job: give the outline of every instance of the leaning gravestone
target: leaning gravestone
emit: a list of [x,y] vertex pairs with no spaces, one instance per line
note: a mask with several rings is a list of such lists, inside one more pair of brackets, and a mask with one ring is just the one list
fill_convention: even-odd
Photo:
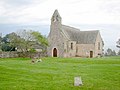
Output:
[[81,77],[74,77],[74,86],[81,86],[82,84],[82,82]]

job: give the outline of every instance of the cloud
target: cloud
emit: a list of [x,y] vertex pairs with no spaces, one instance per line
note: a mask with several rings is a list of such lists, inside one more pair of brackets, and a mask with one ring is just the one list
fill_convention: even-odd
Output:
[[120,5],[119,7],[120,1],[118,0],[82,0],[84,1],[80,1],[76,3],[71,4],[73,3],[67,5],[64,9],[64,11],[65,9],[67,13],[64,12],[62,13],[65,19],[66,19],[65,21],[66,23],[70,23],[74,24],[72,23],[88,24],[120,24]]
[[62,23],[68,25],[80,28],[82,30],[92,30],[97,29],[101,31],[101,35],[102,35],[105,42],[105,47],[115,48],[116,42],[120,35],[119,31],[120,29],[120,25],[119,27],[120,21],[120,0],[0,0],[0,32],[4,32],[8,33],[8,31],[11,31],[12,32],[16,30],[25,28],[29,29],[38,30],[44,34],[48,34],[49,30],[50,20],[53,13],[55,9],[59,9],[58,10],[62,18]]
[[6,6],[12,7],[16,7],[20,6],[21,8],[21,6],[30,4],[32,1],[31,0],[27,1],[29,0],[18,0],[20,1],[16,0],[2,0],[1,2]]
[[13,8],[17,8],[30,5],[33,4],[41,3],[47,0],[1,0],[0,3],[4,5],[5,8],[10,8],[8,9]]
[[[36,4],[37,6],[38,2],[40,4],[44,2],[45,1],[47,0],[35,0],[37,1],[31,0],[1,0],[0,3],[0,20],[3,20],[1,21],[0,22],[1,24],[5,24],[6,23],[7,24],[12,23],[16,23],[20,24],[27,23],[29,22],[30,24],[30,20],[32,23],[32,21],[31,17],[28,16],[32,15],[32,11],[29,9],[29,12],[31,13],[27,13],[28,11],[26,13],[26,9],[31,8],[31,7],[35,7]],[[31,15],[28,15],[29,14]]]
[[63,18],[63,23],[68,24],[106,24],[120,24],[120,1],[118,0],[1,0],[0,3],[0,21],[1,19],[0,23],[6,23],[31,24],[45,24],[49,25],[50,23],[50,19],[55,9],[58,9],[62,18]]

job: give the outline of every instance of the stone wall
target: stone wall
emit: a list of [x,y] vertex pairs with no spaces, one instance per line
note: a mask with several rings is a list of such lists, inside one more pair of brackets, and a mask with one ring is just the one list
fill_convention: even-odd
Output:
[[81,57],[90,57],[90,51],[93,51],[93,57],[95,57],[94,51],[95,51],[94,47],[95,48],[94,44],[77,44],[77,47],[76,56]]
[[[67,49],[68,49],[68,52],[67,53],[68,53],[68,57],[75,57],[76,56],[76,41],[70,41],[68,42],[68,48]],[[71,45],[71,43],[73,44]],[[72,46],[72,47],[71,47]]]
[[[99,33],[96,39],[95,46],[95,56],[99,57],[103,55],[103,43],[100,33]],[[98,44],[99,42],[99,46]],[[99,47],[99,48],[98,49],[98,47]]]
[[0,58],[11,58],[18,57],[18,53],[16,52],[0,52]]
[[47,56],[47,53],[38,52],[34,53],[26,52],[27,53],[17,52],[0,52],[0,58],[10,58],[23,57],[28,57],[32,58],[37,57],[35,58],[43,57]]

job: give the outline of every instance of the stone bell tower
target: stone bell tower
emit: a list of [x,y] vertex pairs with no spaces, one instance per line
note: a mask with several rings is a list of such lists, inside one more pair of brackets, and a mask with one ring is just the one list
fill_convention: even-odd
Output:
[[56,23],[61,23],[61,18],[60,14],[59,14],[57,9],[56,9],[53,14],[51,20],[51,24]]
[[51,18],[50,32],[48,36],[48,41],[49,45],[48,50],[48,56],[56,57],[60,57],[62,52],[60,51],[63,49],[59,48],[64,46],[60,46],[62,45],[60,44],[64,42],[61,42],[61,36],[62,38],[61,34],[62,26],[61,22],[62,20],[60,14],[59,15],[58,10],[55,10]]

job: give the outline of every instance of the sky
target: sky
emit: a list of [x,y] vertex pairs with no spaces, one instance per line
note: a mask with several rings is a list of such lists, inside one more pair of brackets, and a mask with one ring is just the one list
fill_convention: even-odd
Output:
[[75,27],[80,29],[81,31],[92,30],[100,30],[101,35],[103,39],[105,46],[104,45],[105,50],[108,48],[114,49],[114,50],[118,51],[118,48],[116,48],[116,42],[120,36],[120,0],[0,0],[0,34],[1,32],[4,37],[4,35],[12,32],[16,32],[16,31],[25,29],[30,30],[35,30],[41,32],[42,34],[47,36],[49,34],[50,28],[50,20],[53,13],[56,8],[60,14],[62,18],[62,24]]

